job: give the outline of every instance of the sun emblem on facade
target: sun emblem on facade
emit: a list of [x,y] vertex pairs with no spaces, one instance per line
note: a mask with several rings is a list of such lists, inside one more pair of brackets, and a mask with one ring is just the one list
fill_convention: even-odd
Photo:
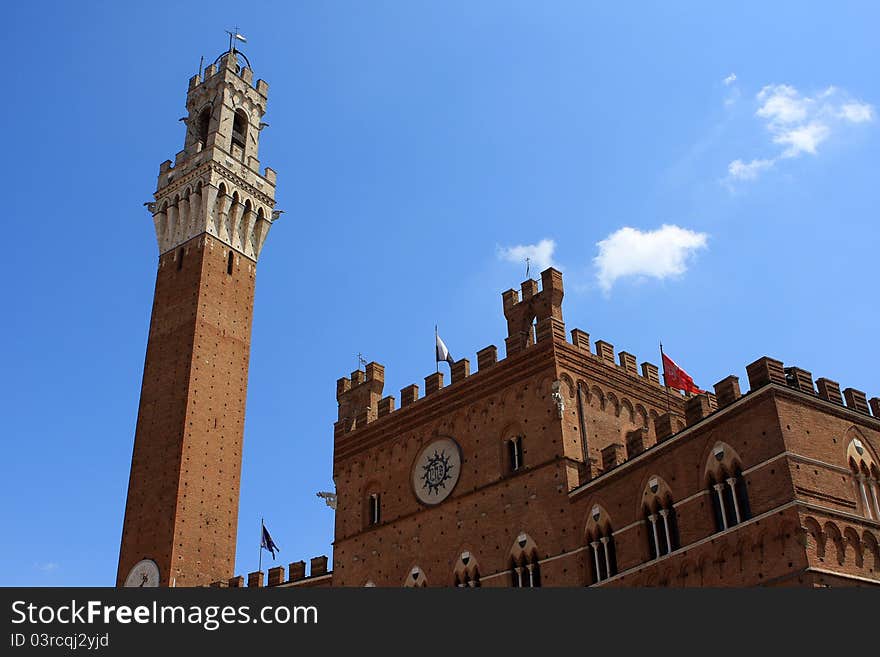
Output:
[[460,448],[452,437],[439,437],[422,448],[413,464],[410,477],[413,493],[420,502],[427,505],[436,505],[442,503],[453,492],[462,473],[462,456]]
[[441,488],[446,488],[446,482],[452,478],[452,473],[453,467],[450,459],[445,450],[435,450],[432,456],[427,456],[427,461],[422,467],[423,471],[422,475],[423,485],[423,489],[427,489],[428,494],[433,495],[439,494]]

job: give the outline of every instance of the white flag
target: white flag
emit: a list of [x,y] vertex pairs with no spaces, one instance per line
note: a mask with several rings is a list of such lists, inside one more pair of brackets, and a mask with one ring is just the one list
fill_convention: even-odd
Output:
[[440,337],[439,334],[436,334],[436,362],[445,361],[452,365],[454,361],[445,344]]

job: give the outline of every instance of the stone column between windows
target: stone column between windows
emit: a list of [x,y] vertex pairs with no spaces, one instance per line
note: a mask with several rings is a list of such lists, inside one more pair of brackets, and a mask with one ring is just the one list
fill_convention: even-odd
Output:
[[880,503],[878,503],[878,481],[873,477],[869,479],[869,484],[874,505],[875,514],[873,519],[880,520]]
[[669,511],[666,509],[660,509],[659,514],[663,520],[663,524],[665,533],[667,549],[667,553],[673,552],[672,551],[671,533],[670,531],[668,515],[669,515]]
[[604,554],[606,569],[606,578],[611,577],[610,568],[610,561],[608,545],[609,539],[607,536],[601,536],[600,540],[603,546],[603,550]]
[[650,521],[652,528],[653,539],[655,548],[655,557],[658,558],[661,556],[659,542],[657,526],[656,520],[656,516],[652,512],[648,517]]
[[[857,476],[859,484],[859,488],[866,517],[871,519],[873,514],[867,496],[867,488],[866,477],[861,471]],[[872,491],[872,497],[873,495],[873,489]]]
[[726,480],[731,489],[736,521],[737,524],[742,521],[738,504],[736,490],[736,479],[732,477]]
[[599,542],[594,540],[590,544],[593,549],[594,558],[596,573],[596,581],[598,582],[602,580],[599,558],[598,548]]
[[714,485],[714,486],[718,499],[721,515],[722,520],[723,530],[727,530],[728,528],[725,505],[723,497],[723,493],[724,483],[718,483]]

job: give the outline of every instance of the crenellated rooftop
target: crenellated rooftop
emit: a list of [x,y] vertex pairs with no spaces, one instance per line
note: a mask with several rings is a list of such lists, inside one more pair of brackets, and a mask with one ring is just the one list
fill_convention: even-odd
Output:
[[[607,369],[608,374],[624,375],[664,395],[668,392],[678,408],[661,415],[655,421],[656,440],[660,443],[742,397],[738,377],[731,375],[714,384],[714,391],[682,398],[682,393],[661,385],[658,366],[649,362],[638,363],[636,356],[626,351],[618,352],[616,362],[613,343],[598,339],[592,351],[589,333],[577,328],[571,330],[569,342],[566,338],[561,306],[563,296],[562,273],[550,267],[541,274],[541,283],[530,279],[521,284],[521,294],[512,288],[502,294],[504,312],[509,327],[506,341],[507,359],[499,360],[497,347],[491,344],[477,352],[477,373],[489,370],[535,346],[549,342],[562,349],[561,354],[574,352]],[[334,433],[337,438],[388,416],[405,412],[416,403],[439,392],[462,384],[472,376],[470,359],[461,359],[450,365],[451,382],[447,387],[443,372],[434,372],[424,378],[424,396],[419,398],[419,385],[414,383],[400,389],[400,408],[395,411],[395,396],[382,396],[384,385],[384,366],[374,362],[337,381],[338,418]],[[815,389],[811,373],[799,367],[785,367],[782,362],[768,357],[762,357],[746,367],[750,388],[754,390],[769,383],[784,385],[806,392],[861,413],[880,418],[880,398],[867,399],[865,392],[850,388],[840,391],[839,383],[825,378],[817,379]],[[633,435],[624,455],[609,450],[607,457],[603,454],[603,461],[612,466],[639,452],[639,436]]]
[[307,575],[305,561],[291,562],[288,567],[289,576],[285,579],[285,566],[279,566],[271,568],[265,573],[260,570],[249,573],[246,578],[242,576],[235,576],[227,580],[223,580],[212,583],[211,587],[228,588],[240,588],[247,587],[306,586],[317,584],[318,581],[332,576],[332,571],[328,570],[328,558],[326,554],[310,559],[309,570]]

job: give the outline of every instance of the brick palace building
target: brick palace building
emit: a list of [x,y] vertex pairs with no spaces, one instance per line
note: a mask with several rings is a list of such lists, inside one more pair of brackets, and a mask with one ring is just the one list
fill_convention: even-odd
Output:
[[[438,372],[425,377],[423,395],[417,385],[406,386],[396,398],[384,395],[384,368],[375,362],[337,381],[338,420],[333,428],[336,519],[332,570],[325,556],[289,565],[247,575],[248,586],[428,586],[489,587],[586,586],[841,586],[880,584],[880,400],[826,378],[813,379],[809,371],[763,356],[747,366],[748,391],[733,374],[714,385],[714,392],[686,397],[661,385],[657,367],[575,329],[567,336],[562,313],[562,273],[550,269],[501,296],[508,327],[503,360],[494,345],[477,352],[475,372],[466,358],[451,365],[451,382]],[[252,82],[252,70],[240,53],[226,54],[189,82],[187,143],[174,162],[162,164],[153,212],[161,251],[119,563],[118,584],[243,586],[246,578],[233,576],[242,436],[256,261],[273,219],[275,172],[260,173],[256,148],[269,85]]]

